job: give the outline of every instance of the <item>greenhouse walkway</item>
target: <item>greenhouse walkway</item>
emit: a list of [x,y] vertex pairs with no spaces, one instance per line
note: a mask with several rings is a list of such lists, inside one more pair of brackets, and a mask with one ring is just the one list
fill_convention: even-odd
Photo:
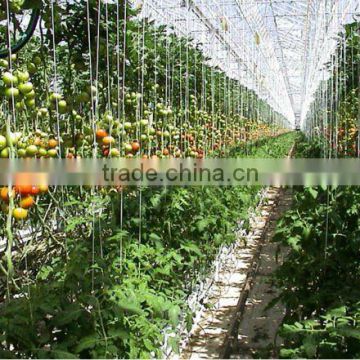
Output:
[[[180,358],[185,359],[227,358],[231,357],[242,358],[251,358],[254,353],[273,346],[276,339],[276,332],[284,314],[284,310],[280,304],[269,310],[265,308],[276,295],[267,279],[280,263],[276,261],[276,245],[271,243],[277,221],[282,214],[290,207],[292,198],[291,191],[278,188],[269,188],[266,192],[263,201],[250,221],[250,230],[244,242],[240,240],[234,252],[234,256],[224,265],[212,290],[212,294],[208,302],[199,322],[195,324],[187,345],[181,353]],[[261,336],[265,333],[269,335]]]

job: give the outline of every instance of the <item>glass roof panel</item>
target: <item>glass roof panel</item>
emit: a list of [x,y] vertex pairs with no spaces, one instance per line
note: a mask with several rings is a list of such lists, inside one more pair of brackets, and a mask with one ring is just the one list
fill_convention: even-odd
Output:
[[212,64],[218,66],[230,76],[238,79],[246,86],[254,90],[270,104],[274,109],[287,117],[289,121],[294,122],[304,118],[320,81],[324,77],[323,66],[329,59],[336,46],[334,38],[339,32],[343,24],[352,20],[360,11],[360,0],[136,0],[142,4],[142,16],[151,17],[162,24],[171,25],[176,33],[193,38],[196,43],[201,44],[204,51],[211,59]]

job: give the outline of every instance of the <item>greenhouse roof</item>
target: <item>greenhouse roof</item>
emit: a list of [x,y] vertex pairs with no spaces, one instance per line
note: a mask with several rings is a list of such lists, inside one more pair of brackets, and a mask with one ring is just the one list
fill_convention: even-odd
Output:
[[254,90],[276,110],[281,113],[292,123],[299,122],[305,117],[313,96],[321,80],[325,78],[324,65],[335,50],[337,42],[336,38],[345,23],[351,21],[360,11],[360,0],[218,0],[139,0],[137,4],[142,6],[142,16],[152,18],[162,24],[171,25],[175,32],[192,38],[201,45],[206,55],[211,58],[211,64],[219,67],[232,77],[240,80],[242,84]]

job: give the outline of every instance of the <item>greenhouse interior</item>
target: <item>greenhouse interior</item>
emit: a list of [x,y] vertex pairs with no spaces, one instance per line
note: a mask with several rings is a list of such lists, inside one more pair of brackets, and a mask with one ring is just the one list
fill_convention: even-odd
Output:
[[[0,358],[81,359],[195,359],[360,358],[360,0],[0,0]],[[232,173],[232,179],[219,176]]]

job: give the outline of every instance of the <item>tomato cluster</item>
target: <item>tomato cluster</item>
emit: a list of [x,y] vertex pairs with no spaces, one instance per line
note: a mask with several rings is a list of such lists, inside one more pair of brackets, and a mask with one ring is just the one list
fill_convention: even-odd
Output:
[[0,197],[2,201],[2,209],[5,213],[9,211],[9,206],[10,198],[14,198],[18,203],[14,208],[12,212],[13,217],[17,220],[25,220],[28,216],[28,210],[34,206],[36,202],[36,197],[49,191],[48,185],[41,185],[37,186],[29,185],[16,185],[11,189],[8,187],[2,187],[0,191]]

